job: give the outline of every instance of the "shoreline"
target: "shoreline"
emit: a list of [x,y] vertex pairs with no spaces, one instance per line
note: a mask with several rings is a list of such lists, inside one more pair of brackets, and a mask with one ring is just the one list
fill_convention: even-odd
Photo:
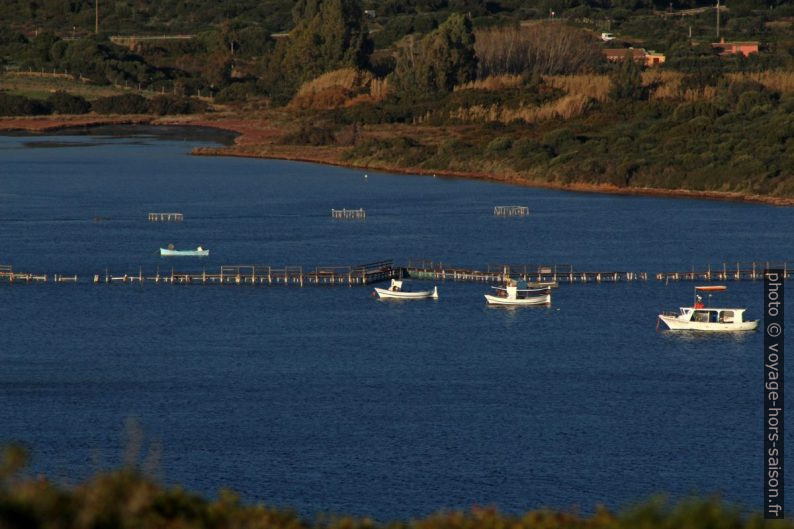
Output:
[[207,115],[195,116],[166,116],[135,115],[131,116],[43,116],[16,118],[0,117],[0,132],[39,132],[56,131],[71,128],[86,128],[110,125],[137,125],[201,127],[212,128],[238,134],[231,147],[196,147],[190,153],[199,156],[219,156],[272,159],[316,163],[341,167],[374,170],[399,174],[434,175],[444,177],[470,179],[549,190],[631,196],[649,196],[667,198],[683,198],[761,204],[783,207],[794,207],[794,198],[757,195],[733,192],[634,187],[622,187],[606,184],[590,184],[582,183],[564,184],[528,179],[517,174],[499,174],[473,171],[431,170],[414,167],[393,166],[388,164],[364,164],[338,159],[344,147],[321,147],[277,145],[273,142],[282,132],[267,119],[254,119],[248,120],[237,118],[208,119]]
[[539,189],[574,192],[630,196],[648,196],[664,198],[682,198],[769,205],[781,207],[794,207],[794,198],[751,195],[735,192],[703,191],[680,189],[646,188],[642,187],[621,187],[604,184],[587,184],[583,183],[561,184],[526,179],[516,175],[498,175],[490,173],[438,170],[428,170],[424,168],[392,166],[384,164],[360,164],[316,156],[298,156],[281,153],[272,153],[263,154],[238,150],[233,147],[222,148],[208,147],[193,148],[192,154],[199,156],[221,156],[268,159],[315,163],[340,167],[371,170],[400,174],[429,175],[451,178],[471,179]]

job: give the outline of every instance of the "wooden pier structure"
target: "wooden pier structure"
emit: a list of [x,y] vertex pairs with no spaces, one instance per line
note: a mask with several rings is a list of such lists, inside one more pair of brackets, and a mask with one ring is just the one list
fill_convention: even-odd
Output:
[[180,272],[173,269],[168,272],[161,272],[158,268],[154,275],[146,274],[140,268],[137,274],[113,275],[110,271],[92,276],[94,284],[104,283],[141,284],[147,283],[164,284],[227,285],[260,285],[264,286],[277,285],[285,286],[328,285],[363,286],[388,280],[400,276],[400,269],[394,267],[392,261],[379,261],[355,266],[328,266],[305,269],[301,266],[291,266],[277,267],[250,265],[225,265],[220,267],[217,272],[207,272],[205,268],[200,272]]
[[771,268],[783,270],[782,279],[791,279],[794,275],[787,265],[787,262],[756,261],[747,263],[724,263],[713,267],[709,264],[706,270],[695,270],[694,267],[689,271],[661,272],[656,274],[656,279],[662,281],[700,281],[704,282],[715,281],[726,281],[763,280],[763,270]]
[[8,265],[0,265],[0,281],[4,281],[10,283],[20,282],[27,283],[36,283],[47,282],[48,278],[47,274],[39,274],[24,272],[14,272],[12,266]]
[[[172,270],[164,272],[158,267],[154,273],[144,273],[141,267],[137,272],[118,275],[109,271],[93,274],[92,279],[86,281],[96,284],[140,284],[257,285],[303,286],[307,285],[348,286],[362,286],[402,277],[420,280],[499,283],[509,278],[523,280],[534,286],[558,286],[562,284],[594,283],[609,283],[656,280],[661,282],[680,281],[702,282],[763,281],[763,269],[774,268],[782,270],[782,280],[794,279],[794,273],[785,262],[756,262],[710,265],[706,269],[650,274],[643,272],[598,270],[577,270],[571,264],[489,264],[482,268],[459,267],[436,261],[411,259],[406,266],[397,266],[390,260],[347,266],[318,266],[311,268],[300,266],[224,265],[213,271],[202,270],[191,272]],[[46,274],[14,271],[11,265],[0,265],[0,283],[47,283],[51,278]],[[51,275],[53,283],[81,283],[77,274],[58,274]]]
[[539,286],[546,285],[556,286],[563,283],[608,282],[647,280],[649,274],[642,272],[610,271],[575,271],[573,266],[568,264],[539,265],[535,264],[489,264],[483,269],[475,269],[461,268],[427,260],[411,260],[405,270],[409,277],[419,279],[483,282],[504,282],[507,278],[520,279],[526,281],[531,285]]
[[155,212],[156,213],[148,213],[148,220],[151,222],[181,222],[184,220],[184,216],[182,213],[172,212],[163,212],[159,213]]
[[404,272],[410,277],[417,279],[486,282],[500,282],[509,277],[524,280],[530,283],[545,284],[603,282],[646,281],[653,277],[660,281],[697,281],[701,282],[720,281],[748,281],[763,280],[763,269],[774,268],[783,270],[782,279],[786,280],[794,278],[794,273],[787,265],[787,261],[781,262],[759,261],[732,264],[724,263],[717,266],[707,265],[707,269],[669,272],[659,272],[654,275],[644,272],[599,270],[601,271],[577,270],[570,264],[539,265],[535,264],[518,265],[504,264],[489,264],[483,269],[462,268],[443,263],[426,260],[410,260]]
[[357,209],[331,209],[331,215],[333,219],[340,220],[364,220],[366,217],[366,211],[362,208]]
[[524,206],[494,206],[494,216],[529,216],[529,208]]

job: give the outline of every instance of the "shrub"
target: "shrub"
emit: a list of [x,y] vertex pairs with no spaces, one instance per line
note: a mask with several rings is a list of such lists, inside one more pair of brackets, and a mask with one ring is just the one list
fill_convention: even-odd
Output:
[[206,111],[207,105],[201,101],[190,98],[171,96],[157,96],[149,101],[149,109],[151,113],[159,115],[191,114]]
[[549,132],[542,137],[543,144],[547,146],[553,150],[555,154],[559,155],[564,150],[576,142],[576,137],[570,129],[566,128],[562,128]]
[[491,154],[498,154],[503,153],[507,151],[512,147],[513,143],[512,137],[504,136],[500,136],[493,139],[486,147],[486,151]]
[[92,110],[100,114],[144,114],[150,111],[149,103],[147,99],[137,94],[125,94],[123,95],[100,98],[91,103]]
[[281,139],[281,144],[294,145],[304,145],[319,146],[335,144],[336,140],[334,130],[331,126],[320,126],[307,124],[303,124],[297,131],[284,135]]
[[40,115],[49,114],[51,110],[47,104],[40,101],[27,98],[23,96],[0,93],[0,116],[17,116]]
[[255,82],[240,82],[236,83],[232,83],[221,90],[215,97],[214,101],[220,103],[225,103],[239,101],[246,101],[250,98],[261,94]]
[[63,91],[58,91],[48,97],[47,104],[51,107],[53,112],[60,114],[85,114],[90,110],[91,106],[87,100],[80,96],[71,95]]

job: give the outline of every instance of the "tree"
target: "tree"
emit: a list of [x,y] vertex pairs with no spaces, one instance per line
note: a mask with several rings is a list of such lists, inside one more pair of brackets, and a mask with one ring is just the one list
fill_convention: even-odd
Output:
[[291,33],[283,64],[287,74],[297,80],[297,84],[316,77],[325,72],[345,67],[363,68],[367,66],[372,47],[364,21],[364,14],[359,0],[299,0],[292,11],[296,27]]
[[621,63],[618,67],[610,76],[610,97],[615,100],[629,99],[632,100],[640,100],[645,98],[645,90],[642,84],[642,76],[640,67],[634,59],[633,53],[631,49],[627,49],[626,53]]
[[500,26],[477,31],[475,48],[478,60],[478,77],[482,78],[492,75],[512,74],[517,75],[535,74],[542,75],[568,75],[596,70],[604,60],[599,41],[592,33],[554,21],[556,22],[539,22],[528,27],[508,26]]
[[395,69],[394,78],[398,92],[411,97],[421,96],[426,93],[449,92],[457,85],[475,79],[477,64],[474,48],[475,39],[470,18],[459,14],[453,14],[434,31],[425,36],[417,47],[412,39],[400,52]]
[[232,64],[231,57],[226,51],[218,51],[207,56],[201,71],[201,77],[204,82],[214,88],[220,89],[227,85],[231,79]]

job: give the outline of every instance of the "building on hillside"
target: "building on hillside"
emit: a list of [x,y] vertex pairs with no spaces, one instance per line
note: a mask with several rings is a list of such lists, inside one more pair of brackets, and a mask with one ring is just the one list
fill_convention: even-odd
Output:
[[720,56],[733,55],[743,55],[747,58],[751,54],[759,52],[759,42],[752,41],[740,42],[725,42],[724,38],[721,38],[719,43],[712,43],[711,45],[713,50]]
[[659,65],[665,62],[665,55],[652,51],[648,51],[642,48],[616,48],[611,49],[603,49],[602,51],[605,57],[608,62],[620,62],[624,60],[628,53],[634,61],[646,67],[651,67]]
[[645,66],[650,67],[659,65],[664,63],[666,59],[665,55],[651,50],[646,52],[645,59]]

